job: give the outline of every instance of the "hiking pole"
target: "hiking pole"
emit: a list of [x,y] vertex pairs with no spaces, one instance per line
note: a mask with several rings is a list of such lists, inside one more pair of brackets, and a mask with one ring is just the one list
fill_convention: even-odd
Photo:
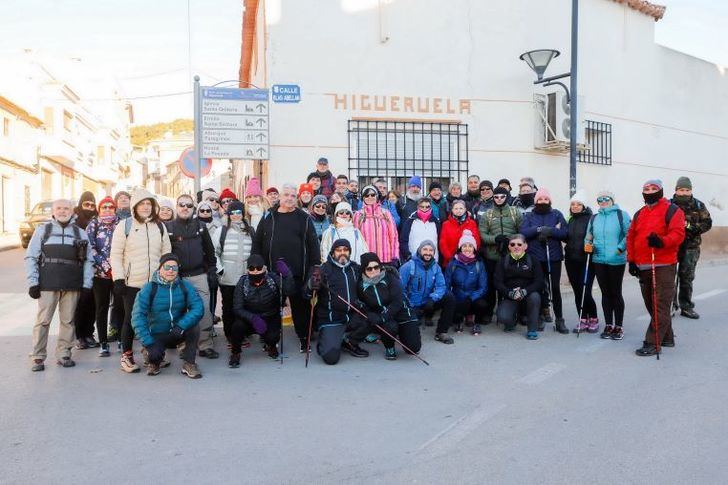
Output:
[[283,276],[279,272],[280,282],[279,292],[280,294],[280,322],[281,320],[280,329],[280,354],[279,352],[281,366],[283,362],[284,357],[283,352],[283,342],[284,338],[283,331],[283,312],[284,314],[283,307]]
[[312,332],[312,327],[314,315],[314,309],[315,305],[314,302],[316,299],[316,290],[313,290],[312,294],[311,303],[311,310],[308,328],[307,339],[307,343],[305,355],[305,367],[307,368],[309,360],[310,352],[310,344]]
[[547,262],[548,284],[548,306],[549,312],[553,304],[552,278],[551,264],[550,257],[550,253],[548,245],[548,240],[544,243],[545,249]]
[[591,253],[587,253],[587,257],[584,275],[583,285],[581,299],[581,304],[579,310],[579,324],[577,324],[577,339],[580,335],[580,328],[583,312],[585,296],[586,289],[588,277],[588,268],[590,260]]
[[676,272],[674,284],[674,289],[672,305],[671,310],[671,317],[674,317],[680,308],[679,306],[678,295],[679,273],[680,264],[678,260],[676,267]]
[[651,250],[651,265],[652,287],[653,292],[652,296],[654,333],[655,334],[656,357],[658,361],[660,358],[660,353],[659,330],[658,315],[657,300],[658,302],[657,293],[656,276],[655,255],[655,251],[653,247]]

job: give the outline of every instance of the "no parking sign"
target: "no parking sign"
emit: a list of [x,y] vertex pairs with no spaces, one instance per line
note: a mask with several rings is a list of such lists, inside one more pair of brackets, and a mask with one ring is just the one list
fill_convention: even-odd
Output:
[[[181,153],[178,162],[180,169],[185,176],[192,178],[196,178],[197,166],[196,158],[197,156],[194,147],[189,147]],[[210,173],[212,165],[212,159],[207,158],[201,160],[201,176],[205,176]]]

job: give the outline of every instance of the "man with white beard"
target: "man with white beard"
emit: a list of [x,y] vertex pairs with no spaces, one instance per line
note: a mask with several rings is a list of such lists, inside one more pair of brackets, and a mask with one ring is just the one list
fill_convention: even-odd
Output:
[[401,221],[405,221],[412,213],[417,211],[417,205],[419,200],[422,196],[422,184],[420,176],[412,176],[408,182],[406,195],[397,203],[397,210]]

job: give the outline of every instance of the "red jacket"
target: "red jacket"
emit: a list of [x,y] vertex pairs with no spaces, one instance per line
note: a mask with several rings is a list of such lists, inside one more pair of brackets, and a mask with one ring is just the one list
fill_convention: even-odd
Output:
[[681,208],[676,211],[670,221],[669,226],[665,225],[666,214],[670,204],[669,199],[663,198],[651,207],[645,206],[640,210],[636,220],[630,225],[627,236],[627,255],[628,261],[640,265],[646,265],[651,264],[651,255],[652,249],[648,245],[647,237],[653,232],[662,238],[665,247],[655,249],[655,263],[659,265],[676,264],[678,250],[685,237],[685,216]]
[[454,218],[451,213],[446,221],[442,224],[438,247],[441,256],[439,262],[444,269],[454,256],[458,248],[458,242],[464,230],[470,230],[477,244],[476,253],[481,243],[480,235],[476,221],[468,214],[465,222],[461,223]]

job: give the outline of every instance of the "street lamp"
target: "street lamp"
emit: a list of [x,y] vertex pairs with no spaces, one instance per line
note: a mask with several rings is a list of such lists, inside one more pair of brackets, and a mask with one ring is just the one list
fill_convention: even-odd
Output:
[[[570,197],[576,192],[577,130],[577,71],[578,37],[578,0],[572,0],[571,35],[571,67],[569,72],[545,78],[543,76],[551,60],[561,55],[558,50],[550,49],[539,49],[526,52],[520,55],[519,59],[524,61],[537,74],[537,80],[532,84],[545,86],[560,85],[566,92],[566,99],[570,109]],[[570,88],[558,80],[570,77]]]

